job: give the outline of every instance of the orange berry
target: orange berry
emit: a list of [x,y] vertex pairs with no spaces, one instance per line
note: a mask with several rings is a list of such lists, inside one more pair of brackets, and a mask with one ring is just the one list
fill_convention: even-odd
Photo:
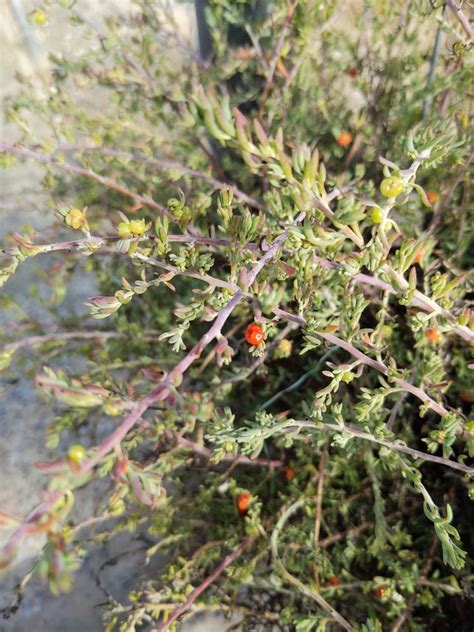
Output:
[[293,479],[296,475],[296,473],[294,469],[290,467],[286,467],[284,471],[285,475],[285,478],[289,481],[293,480]]
[[330,577],[326,582],[326,586],[336,586],[340,584],[341,582],[341,581],[338,577],[334,576],[332,577]]
[[377,598],[380,599],[386,596],[389,589],[389,588],[388,584],[381,584],[375,589],[374,593]]
[[438,195],[436,192],[432,191],[427,191],[426,194],[426,196],[430,204],[435,204],[438,199]]
[[345,148],[351,144],[352,140],[352,136],[349,132],[345,131],[342,131],[337,138],[337,142],[341,147]]
[[248,343],[253,346],[259,346],[264,340],[264,333],[263,328],[259,325],[255,323],[251,323],[247,328],[245,332],[245,338]]
[[242,515],[246,514],[248,510],[252,497],[250,493],[242,493],[237,497],[237,501],[236,502],[239,513]]
[[416,253],[414,259],[414,263],[418,264],[420,263],[424,253],[423,254],[423,249],[419,249]]
[[440,331],[435,327],[428,327],[425,332],[425,336],[429,341],[433,343],[437,343],[441,341],[442,337],[442,335]]

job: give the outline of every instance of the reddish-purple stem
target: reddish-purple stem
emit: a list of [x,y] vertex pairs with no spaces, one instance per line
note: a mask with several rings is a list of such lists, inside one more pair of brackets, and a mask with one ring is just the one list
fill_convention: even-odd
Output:
[[[80,476],[91,470],[103,457],[123,440],[127,434],[140,420],[142,416],[150,406],[158,400],[165,399],[176,382],[181,380],[183,374],[200,355],[206,346],[219,336],[224,325],[236,306],[244,297],[244,291],[239,289],[218,315],[209,329],[199,341],[182,359],[166,377],[151,391],[144,397],[133,405],[127,417],[107,439],[99,445],[92,458],[85,461],[75,475]],[[288,231],[285,231],[277,238],[249,273],[247,279],[247,287],[251,287],[261,270],[275,257],[288,236]],[[11,542],[20,540],[25,534],[24,524],[21,524],[13,534],[5,548],[9,547]],[[43,512],[44,514],[51,505],[50,497]],[[297,221],[301,221],[304,215],[300,215]],[[38,507],[33,513],[38,512]]]
[[40,152],[25,147],[17,146],[5,143],[0,143],[0,151],[27,158],[31,158],[41,162],[49,164],[55,168],[89,178],[95,180],[106,187],[117,191],[128,197],[133,199],[142,205],[150,207],[164,215],[174,223],[175,219],[169,211],[150,197],[145,197],[130,190],[126,187],[109,178],[107,178],[96,173],[91,169],[69,164],[65,162],[60,162],[49,156]]
[[192,606],[195,601],[213,582],[217,580],[220,575],[238,558],[249,545],[255,541],[255,536],[249,536],[235,549],[225,557],[212,573],[201,582],[189,596],[186,601],[173,611],[164,623],[157,628],[154,628],[152,632],[166,632],[170,627],[179,617],[187,612]]
[[[389,368],[384,364],[368,356],[359,350],[350,343],[332,334],[323,332],[317,332],[318,335],[332,344],[337,346],[343,349],[364,364],[373,368],[386,376],[389,374]],[[423,390],[400,378],[394,378],[394,381],[404,390],[409,392],[428,405],[433,410],[442,416],[449,412],[440,404],[427,395]],[[277,315],[302,325],[306,325],[306,320],[302,317],[291,314],[279,308],[274,308],[273,312]]]

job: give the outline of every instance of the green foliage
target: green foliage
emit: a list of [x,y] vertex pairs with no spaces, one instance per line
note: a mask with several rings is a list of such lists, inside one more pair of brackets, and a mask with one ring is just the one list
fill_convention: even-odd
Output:
[[[132,23],[116,16],[98,32],[100,45],[87,55],[53,59],[54,77],[49,99],[34,98],[28,86],[7,105],[7,117],[17,124],[21,138],[16,146],[1,145],[3,167],[16,164],[14,157],[36,159],[45,166],[44,185],[56,210],[58,242],[46,244],[41,235],[13,235],[0,262],[0,283],[5,284],[27,258],[54,251],[72,263],[83,257],[98,280],[100,294],[88,299],[88,317],[66,331],[47,335],[32,321],[25,339],[5,331],[0,368],[11,372],[13,358],[23,347],[40,345],[54,353],[35,379],[38,387],[61,406],[46,439],[50,448],[76,442],[77,427],[113,416],[115,430],[98,445],[87,446],[87,459],[75,464],[66,458],[40,467],[51,476],[44,502],[27,528],[18,527],[0,562],[10,564],[19,541],[31,532],[46,532],[49,540],[36,571],[56,594],[71,589],[73,573],[86,551],[72,544],[81,526],[66,522],[74,489],[103,477],[113,485],[100,502],[100,516],[112,521],[109,531],[90,537],[99,541],[119,530],[143,530],[151,540],[146,560],[165,552],[169,563],[162,573],[139,582],[126,606],[112,601],[103,611],[108,630],[135,630],[167,620],[183,603],[186,614],[208,609],[241,615],[241,629],[329,630],[432,630],[444,625],[443,597],[468,612],[461,597],[472,576],[472,466],[474,450],[472,363],[474,332],[470,241],[474,224],[467,181],[471,162],[467,86],[473,69],[469,42],[452,12],[416,1],[354,3],[352,27],[348,29],[345,2],[211,0],[206,11],[215,50],[208,64],[173,50],[155,2],[141,0]],[[63,348],[46,346],[78,339],[88,368],[74,375],[54,366]],[[49,135],[37,138],[27,120],[31,111],[45,122]],[[264,342],[252,346],[244,335],[250,323],[262,328]],[[79,89],[93,101],[105,93],[104,107],[81,106]],[[55,298],[63,300],[65,273],[61,273]],[[80,24],[72,3],[64,2],[64,11]],[[433,54],[437,28],[446,42]]]

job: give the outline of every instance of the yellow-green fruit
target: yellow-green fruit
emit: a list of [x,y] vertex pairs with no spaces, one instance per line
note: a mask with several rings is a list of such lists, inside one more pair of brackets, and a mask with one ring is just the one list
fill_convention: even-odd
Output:
[[47,21],[47,17],[46,13],[42,10],[40,9],[36,9],[31,16],[32,20],[35,24],[39,26],[43,26],[46,22]]
[[125,406],[124,402],[118,399],[117,400],[111,399],[104,402],[103,408],[103,412],[107,415],[112,416],[116,416],[120,414],[124,410]]
[[401,178],[392,176],[384,179],[381,183],[380,190],[383,196],[389,198],[397,197],[399,195],[404,192],[405,186],[404,182]]
[[0,351],[0,370],[2,370],[6,368],[10,365],[12,359],[13,353],[13,351],[3,350],[4,351]]
[[286,358],[290,356],[292,351],[292,343],[290,340],[284,339],[280,341],[276,350],[276,356],[279,358]]
[[118,225],[117,230],[117,232],[120,237],[125,237],[123,238],[130,236],[131,231],[130,230],[130,224],[127,222],[122,222]]
[[371,219],[374,224],[379,224],[382,222],[383,218],[383,212],[381,208],[377,206],[376,206],[371,209]]
[[146,220],[143,219],[139,220],[134,220],[130,221],[129,226],[129,230],[133,235],[137,236],[141,236],[144,234],[146,227],[145,221]]
[[349,383],[354,380],[355,376],[353,373],[349,372],[344,372],[341,377],[342,381],[346,383]]
[[83,461],[86,455],[86,451],[84,447],[80,444],[75,444],[70,447],[67,454],[69,461],[74,463],[79,464]]
[[86,218],[84,212],[79,209],[72,209],[66,214],[65,220],[66,224],[72,228],[77,230],[82,226],[86,224]]

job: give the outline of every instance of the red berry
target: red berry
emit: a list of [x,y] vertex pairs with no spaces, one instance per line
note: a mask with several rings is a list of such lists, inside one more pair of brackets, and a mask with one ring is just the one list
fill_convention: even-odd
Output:
[[427,191],[426,194],[426,196],[428,200],[431,205],[434,205],[438,199],[438,195],[436,192],[432,191]]
[[375,589],[374,593],[377,599],[380,599],[386,596],[389,588],[388,584],[381,584]]
[[425,334],[426,338],[431,342],[436,344],[440,342],[442,338],[442,335],[440,331],[435,327],[430,327],[426,329]]
[[336,586],[340,584],[341,582],[341,581],[338,577],[334,576],[332,577],[330,577],[326,582],[326,586]]
[[422,248],[420,248],[416,253],[414,259],[414,263],[419,264],[420,264],[421,261],[424,253]]
[[250,493],[242,493],[237,497],[237,501],[236,502],[239,513],[242,515],[246,514],[248,510],[252,497]]
[[245,338],[248,343],[253,346],[259,346],[264,340],[264,335],[263,328],[259,325],[255,323],[251,323],[247,328],[245,332]]
[[296,475],[296,473],[294,469],[290,467],[286,467],[284,472],[285,474],[285,478],[289,481],[291,481]]
[[339,135],[337,139],[337,143],[342,147],[344,148],[351,144],[352,140],[352,136],[349,132],[345,131],[344,131],[339,134]]

